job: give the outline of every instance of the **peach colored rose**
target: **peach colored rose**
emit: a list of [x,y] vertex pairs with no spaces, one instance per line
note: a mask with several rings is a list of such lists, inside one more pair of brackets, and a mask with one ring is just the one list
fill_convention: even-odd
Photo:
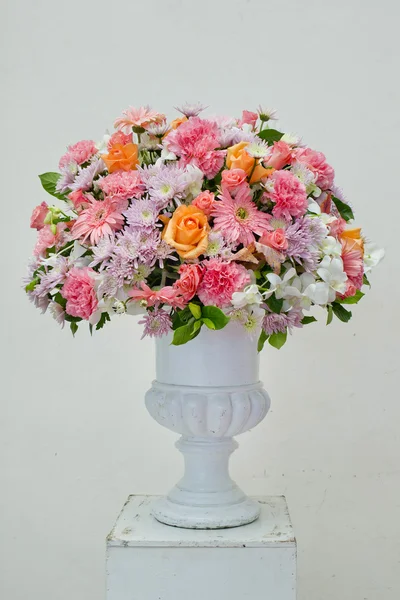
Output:
[[195,206],[204,212],[208,217],[212,210],[213,206],[215,202],[215,197],[213,193],[208,191],[205,191],[201,193],[193,200],[192,205]]
[[273,167],[278,170],[283,168],[286,164],[290,164],[292,161],[293,148],[287,143],[282,141],[277,141],[279,142],[274,142],[271,154],[265,161],[269,167]]
[[43,228],[45,224],[44,221],[47,215],[48,211],[48,207],[47,203],[43,201],[41,204],[35,207],[32,213],[30,223],[30,227],[39,230]]
[[246,181],[247,177],[246,172],[242,169],[236,168],[228,170],[222,170],[222,180],[221,182],[223,186],[229,189],[235,188],[242,184],[242,183]]
[[208,244],[208,233],[210,229],[205,213],[195,206],[191,205],[180,205],[175,211],[170,219],[164,216],[159,217],[165,225],[162,237],[168,244],[176,249],[181,258],[188,259],[193,259],[205,252]]
[[109,173],[111,173],[121,169],[127,171],[135,169],[138,164],[138,147],[135,143],[130,143],[123,145],[116,143],[110,149],[108,155],[102,155],[102,159],[106,165]]
[[351,228],[353,229],[348,229],[343,231],[340,235],[340,239],[344,242],[346,242],[346,240],[351,240],[359,247],[363,254],[364,250],[364,241],[361,236],[361,228]]
[[250,178],[250,183],[255,183],[261,180],[261,179],[270,175],[272,169],[267,169],[259,164],[259,159],[255,159],[248,154],[245,149],[249,144],[249,142],[243,141],[227,149],[227,155],[226,164],[229,169],[243,169]]
[[172,130],[174,130],[176,129],[182,124],[189,119],[186,118],[188,117],[182,116],[184,117],[179,117],[171,121],[170,126]]
[[197,264],[182,264],[179,270],[180,275],[180,279],[175,282],[173,287],[175,288],[182,297],[186,305],[195,295],[202,278],[204,268]]
[[240,126],[244,124],[248,124],[252,126],[254,128],[258,119],[258,113],[253,112],[251,111],[243,110],[242,115],[242,117],[240,121]]
[[260,243],[264,245],[279,251],[285,251],[288,247],[288,242],[286,238],[285,231],[279,228],[273,231],[265,233],[260,239]]

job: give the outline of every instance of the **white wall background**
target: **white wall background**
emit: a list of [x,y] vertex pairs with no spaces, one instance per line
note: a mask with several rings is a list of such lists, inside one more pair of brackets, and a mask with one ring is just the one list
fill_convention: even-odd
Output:
[[154,374],[152,341],[139,342],[142,328],[129,318],[121,318],[92,338],[84,329],[75,338],[30,306],[19,285],[36,234],[28,229],[31,208],[45,198],[36,175],[55,168],[65,145],[86,137],[98,139],[126,106],[149,103],[171,115],[173,106],[187,99],[207,102],[215,112],[239,115],[242,108],[253,109],[260,103],[278,108],[283,128],[301,133],[308,144],[327,153],[367,235],[386,247],[388,257],[372,277],[373,289],[355,310],[349,325],[335,321],[327,330],[322,322],[297,332],[281,352],[268,348],[262,356],[262,377],[273,399],[273,410],[261,426],[241,439],[241,447],[232,460],[232,474],[250,494],[286,494],[299,542],[299,600],[398,600],[400,593],[400,567],[399,308],[398,245],[400,214],[399,183],[399,5],[397,0],[285,0],[162,1],[1,0],[1,68],[3,97],[1,116],[1,284],[2,352],[0,542],[0,597],[5,600],[101,600],[104,592],[104,539],[128,493],[163,493],[179,478],[182,460],[173,446],[175,436],[150,420],[142,399]]

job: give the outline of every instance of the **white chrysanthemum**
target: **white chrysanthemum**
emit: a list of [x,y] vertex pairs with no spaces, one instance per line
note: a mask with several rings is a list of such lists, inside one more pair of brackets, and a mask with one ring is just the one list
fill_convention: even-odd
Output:
[[261,160],[270,154],[270,149],[267,143],[261,140],[259,141],[255,141],[248,144],[245,148],[246,152],[252,157],[256,159],[260,158]]
[[258,113],[261,121],[277,120],[277,113],[276,109],[266,108],[259,106],[257,110]]
[[290,145],[299,145],[301,142],[301,137],[296,134],[292,133],[284,133],[281,139],[281,141],[282,141]]

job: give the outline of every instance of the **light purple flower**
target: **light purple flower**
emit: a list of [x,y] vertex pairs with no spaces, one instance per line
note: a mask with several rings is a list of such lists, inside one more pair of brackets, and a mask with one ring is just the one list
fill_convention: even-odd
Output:
[[86,191],[90,189],[93,183],[94,178],[105,170],[105,166],[104,162],[100,159],[96,159],[88,166],[84,168],[79,167],[78,175],[76,177],[73,183],[69,187],[70,190],[73,191],[81,190]]
[[142,340],[145,336],[154,337],[161,337],[169,333],[172,327],[172,324],[170,316],[164,309],[157,308],[152,311],[147,312],[147,314],[138,323],[144,325],[144,331],[142,336]]
[[268,335],[272,335],[274,333],[284,333],[287,329],[291,331],[293,327],[302,327],[301,321],[303,317],[302,311],[294,309],[284,313],[270,313],[265,316],[262,323],[262,326],[264,330]]
[[149,230],[148,229],[152,230],[155,226],[159,213],[157,206],[152,200],[147,198],[134,201],[124,214],[127,220],[128,225],[134,228]]
[[71,190],[71,186],[75,179],[78,172],[78,165],[75,163],[71,163],[61,170],[61,176],[57,182],[56,187],[56,192],[63,194],[69,190]]
[[312,219],[308,217],[305,217],[298,219],[292,224],[288,226],[285,233],[288,244],[287,255],[303,266],[308,271],[312,271],[316,269],[319,256],[319,253],[315,246],[315,239],[317,236],[317,227],[312,225]]
[[186,102],[185,104],[184,104],[180,107],[173,107],[181,113],[188,118],[191,117],[197,117],[201,112],[207,108],[207,105],[201,104],[202,103],[197,103],[191,104]]
[[107,265],[115,249],[115,239],[108,236],[105,236],[99,240],[98,244],[91,248],[94,259],[89,265],[92,268],[102,263],[100,267],[101,272]]
[[158,171],[147,181],[149,195],[157,202],[158,207],[160,210],[168,206],[169,203],[173,200],[181,200],[184,196],[186,185],[184,177],[183,178],[184,171],[174,164],[172,165],[159,164]]

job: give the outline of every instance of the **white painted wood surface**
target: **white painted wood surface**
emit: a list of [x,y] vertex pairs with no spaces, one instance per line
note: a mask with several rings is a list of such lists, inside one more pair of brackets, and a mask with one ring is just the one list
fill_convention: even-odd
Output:
[[130,496],[122,510],[113,529],[107,538],[107,600],[257,600],[296,600],[296,542],[284,496],[254,498],[260,505],[260,518],[256,521],[243,527],[214,530],[194,530],[171,527],[158,522],[151,514],[151,507],[156,497],[146,496]]

